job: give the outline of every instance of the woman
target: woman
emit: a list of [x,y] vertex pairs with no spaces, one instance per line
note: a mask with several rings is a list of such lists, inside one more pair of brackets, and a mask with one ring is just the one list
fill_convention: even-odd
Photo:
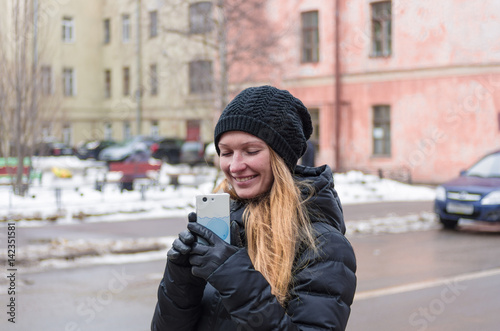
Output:
[[[158,300],[151,327],[154,330],[345,330],[356,285],[356,263],[352,247],[344,236],[345,229],[340,202],[333,184],[333,174],[328,166],[313,168],[296,165],[306,149],[306,143],[312,132],[311,117],[302,102],[286,91],[266,86],[245,89],[226,107],[215,128],[215,145],[220,158],[220,166],[226,177],[220,187],[232,196],[231,217],[231,245],[226,243],[209,230],[198,224],[194,213],[189,215],[188,230],[181,232],[168,253],[166,269],[158,291]],[[210,245],[197,244],[195,236],[204,238]]]

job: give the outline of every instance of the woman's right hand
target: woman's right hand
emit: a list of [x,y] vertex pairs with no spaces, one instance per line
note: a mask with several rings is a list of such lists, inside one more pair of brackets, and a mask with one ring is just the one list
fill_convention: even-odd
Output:
[[190,265],[189,260],[189,256],[192,248],[192,244],[195,242],[195,238],[189,230],[185,230],[180,233],[178,238],[174,240],[171,249],[167,253],[167,258],[170,262],[180,266],[189,267]]
[[[170,249],[167,253],[167,258],[170,262],[180,266],[186,267],[190,267],[191,265],[189,262],[189,256],[193,245],[196,240],[195,236],[188,230],[183,230],[179,235],[177,239],[175,239]],[[193,212],[188,215],[189,222],[196,222],[196,213]]]

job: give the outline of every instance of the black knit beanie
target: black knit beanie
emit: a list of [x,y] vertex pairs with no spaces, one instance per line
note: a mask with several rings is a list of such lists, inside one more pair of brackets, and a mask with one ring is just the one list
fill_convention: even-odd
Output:
[[268,86],[247,88],[238,94],[227,106],[222,113],[215,128],[214,141],[217,152],[220,156],[218,144],[222,134],[229,131],[243,131],[251,134],[263,140],[279,155],[283,158],[289,168],[293,171],[299,158],[305,153],[307,147],[306,143],[313,131],[310,114],[302,102],[287,91]]

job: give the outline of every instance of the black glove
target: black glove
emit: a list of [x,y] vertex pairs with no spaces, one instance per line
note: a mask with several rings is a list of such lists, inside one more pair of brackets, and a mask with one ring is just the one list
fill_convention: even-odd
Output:
[[[206,282],[198,277],[194,277],[192,273],[192,267],[189,261],[190,254],[192,247],[196,240],[195,236],[190,231],[186,230],[180,233],[178,238],[174,240],[171,248],[167,253],[167,266],[165,272],[164,278],[177,285],[178,286],[185,284],[192,284],[190,285],[205,287]],[[189,223],[196,222],[196,213],[190,213],[188,217]]]
[[231,227],[231,235],[236,237],[237,246],[230,245],[224,241],[213,232],[204,226],[197,223],[189,223],[188,228],[192,233],[205,240],[209,244],[206,245],[195,242],[192,246],[189,261],[192,266],[192,273],[193,275],[207,280],[210,275],[231,256],[241,249],[242,245],[239,233],[239,227],[236,222],[232,222]]
[[[194,276],[191,270],[192,268],[189,262],[189,257],[195,238],[193,234],[187,230],[179,233],[179,237],[173,242],[171,249],[167,252],[167,261],[163,279],[160,286],[160,293],[169,298],[169,301],[175,302],[175,306],[186,309],[199,305],[201,301],[206,283],[204,279]],[[188,218],[190,222],[196,221],[196,213],[190,213]]]
[[[191,250],[192,246],[196,239],[192,233],[186,229],[180,233],[179,232],[179,237],[175,239],[170,250],[167,253],[167,260],[179,266],[187,267],[191,266],[189,262],[189,254]],[[189,213],[188,218],[189,222],[196,222],[196,213]]]

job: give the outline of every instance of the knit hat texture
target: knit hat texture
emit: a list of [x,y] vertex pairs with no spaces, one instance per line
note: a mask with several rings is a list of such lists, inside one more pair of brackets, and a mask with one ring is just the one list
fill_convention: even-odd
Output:
[[218,144],[222,134],[229,131],[241,131],[249,133],[263,140],[279,155],[283,158],[289,168],[293,171],[299,158],[305,153],[307,147],[306,143],[313,131],[310,114],[301,101],[293,96],[290,92],[269,86],[247,88],[238,94],[227,106],[222,113],[215,128],[214,139],[217,152],[220,156]]

